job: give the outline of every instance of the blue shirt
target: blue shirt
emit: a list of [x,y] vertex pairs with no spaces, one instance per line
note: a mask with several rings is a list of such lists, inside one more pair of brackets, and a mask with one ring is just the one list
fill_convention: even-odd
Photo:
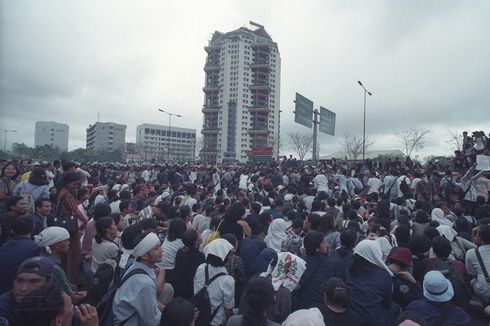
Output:
[[242,260],[246,271],[248,271],[255,259],[267,246],[265,242],[256,235],[252,235],[240,241],[239,249],[237,254]]
[[306,269],[299,282],[298,299],[298,304],[300,309],[308,309],[324,302],[324,293],[322,285],[327,279],[328,275],[332,274],[332,266],[329,262],[326,256],[308,256],[304,258],[306,262]]
[[32,233],[32,236],[38,235],[39,233],[47,227],[47,217],[44,217],[39,214],[36,212],[32,213],[32,215],[34,223],[34,229]]
[[336,277],[340,278],[345,281],[346,279],[346,271],[352,261],[353,249],[342,249],[347,251],[344,257],[340,255],[338,249],[333,251],[331,255],[328,259],[329,263],[332,267],[332,274],[328,278],[332,277]]
[[26,259],[41,255],[42,249],[34,243],[34,241],[24,236],[13,236],[6,241],[0,248],[0,293],[3,293],[12,289],[14,279],[18,268]]
[[387,326],[392,324],[390,312],[392,297],[392,290],[393,286],[392,279],[386,270],[380,268],[376,266],[371,269],[370,273],[359,276],[354,276],[347,269],[346,278],[346,283],[351,291],[351,306],[356,311],[360,318],[360,325],[380,325]]
[[[425,299],[420,299],[422,300],[417,300],[411,303],[406,307],[405,311],[412,311],[418,314],[426,321],[429,326],[434,325],[440,317],[443,312],[444,307],[444,303],[435,302]],[[471,324],[471,319],[469,315],[464,311],[460,308],[456,306],[451,304],[450,306],[449,315],[443,323],[446,326],[465,326]]]

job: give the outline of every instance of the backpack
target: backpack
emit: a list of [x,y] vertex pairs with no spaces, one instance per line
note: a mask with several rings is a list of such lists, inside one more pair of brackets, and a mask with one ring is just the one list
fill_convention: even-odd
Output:
[[[97,311],[99,318],[99,326],[114,326],[114,316],[112,306],[116,292],[125,282],[129,278],[134,275],[141,274],[148,274],[142,269],[134,269],[124,276],[122,280],[116,284],[113,284],[112,286],[102,298],[97,306]],[[120,322],[119,325],[122,325],[135,315],[136,311],[135,313],[126,319]]]
[[215,275],[210,279],[209,278],[208,266],[206,263],[205,268],[205,283],[203,287],[195,294],[191,301],[194,305],[199,311],[199,315],[195,322],[195,326],[209,326],[216,315],[218,311],[221,306],[221,304],[215,309],[211,312],[211,305],[207,288],[213,281],[222,276],[226,275],[226,273],[222,272]]
[[404,195],[410,192],[410,188],[407,182],[406,181],[406,177],[404,177],[401,182],[400,185],[400,190]]
[[92,278],[88,287],[87,296],[87,302],[95,307],[100,302],[104,295],[109,289],[112,284],[117,283],[120,279],[121,270],[119,266],[117,261],[113,259],[109,259],[99,266],[97,270],[94,274]]
[[222,237],[221,236],[219,229],[223,220],[224,219],[222,219],[219,224],[215,231],[210,234],[207,238],[204,243],[204,246],[208,245],[210,243],[214,240]]
[[34,200],[32,195],[32,191],[39,187],[40,186],[38,186],[34,188],[29,192],[26,190],[26,186],[25,182],[22,182],[22,191],[20,194],[26,204],[26,209],[27,213],[34,213],[35,211],[35,205]]
[[453,287],[454,291],[454,295],[451,301],[456,305],[460,307],[465,309],[468,305],[471,299],[472,295],[461,276],[456,272],[449,260],[442,260],[437,257],[434,261],[433,269],[438,270],[450,281]]

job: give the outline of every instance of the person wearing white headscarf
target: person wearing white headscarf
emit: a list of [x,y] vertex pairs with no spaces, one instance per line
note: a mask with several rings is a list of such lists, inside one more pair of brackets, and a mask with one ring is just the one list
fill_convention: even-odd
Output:
[[282,326],[325,326],[324,320],[322,314],[318,308],[312,308],[308,309],[304,309],[298,310],[291,314],[282,324]]
[[164,271],[161,269],[154,270],[155,264],[162,259],[162,252],[160,240],[155,233],[141,234],[135,240],[135,242],[139,241],[132,251],[132,254],[136,257],[136,261],[128,268],[123,277],[138,269],[139,273],[131,276],[118,288],[115,294],[112,306],[115,323],[117,325],[126,320],[124,325],[129,326],[145,325],[154,326],[159,325],[161,317],[161,312],[165,306],[157,300],[157,294],[161,288],[163,292]]
[[470,249],[476,248],[476,245],[469,241],[461,237],[457,236],[457,232],[452,227],[445,225],[441,225],[436,228],[441,236],[443,236],[450,241],[452,249],[452,253],[451,254],[456,260],[465,261],[466,252]]
[[446,218],[443,210],[439,208],[434,208],[431,213],[431,219],[432,221],[436,221],[441,225],[446,225],[451,227],[453,226],[453,222]]
[[50,226],[52,227],[48,227],[38,234],[39,235],[34,236],[34,240],[37,245],[41,247],[49,247],[59,242],[66,240],[70,238],[69,232],[64,228],[55,226]]
[[352,265],[347,269],[346,278],[346,283],[351,292],[351,305],[360,318],[360,325],[380,325],[385,326],[392,325],[396,317],[396,306],[392,305],[393,286],[392,273],[382,260],[382,252],[379,243],[373,240],[363,240],[357,244],[354,250]]
[[217,311],[215,316],[211,322],[211,325],[221,325],[225,323],[232,314],[232,310],[235,305],[235,280],[227,272],[225,265],[228,256],[233,249],[233,247],[227,240],[219,238],[214,240],[204,247],[204,253],[206,257],[206,262],[200,265],[197,269],[194,278],[194,295],[203,288],[206,282],[206,270],[208,275],[208,281],[217,275],[221,275],[216,278],[208,285],[207,289],[210,301],[211,311]]
[[278,218],[273,220],[269,227],[267,235],[264,240],[266,243],[268,248],[274,249],[277,252],[281,252],[281,242],[287,238],[286,230],[292,225],[291,221],[286,221],[282,218]]

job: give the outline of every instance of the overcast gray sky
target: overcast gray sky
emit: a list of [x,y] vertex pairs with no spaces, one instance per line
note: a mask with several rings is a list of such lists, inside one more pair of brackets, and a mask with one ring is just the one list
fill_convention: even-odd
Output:
[[282,60],[281,83],[281,138],[286,142],[286,131],[293,129],[308,132],[307,128],[294,123],[293,108],[295,91],[314,101],[317,108],[321,105],[337,113],[336,137],[318,134],[322,154],[338,152],[338,141],[345,132],[362,134],[363,91],[356,82],[360,79],[373,94],[367,101],[367,135],[375,141],[375,149],[395,149],[400,147],[393,135],[399,130],[410,126],[431,129],[427,144],[420,156],[449,153],[451,148],[446,144],[450,131],[475,130],[490,131],[490,1],[286,1],[254,1],[250,0],[194,1],[48,1],[0,0],[0,128],[17,129],[17,133],[8,135],[8,147],[13,142],[34,143],[34,123],[40,119],[70,124],[69,149],[85,147],[85,128],[100,116],[100,120],[127,124],[127,142],[134,142],[136,126],[141,123],[167,124],[167,116],[157,112],[158,108],[182,114],[184,118],[172,120],[172,125],[200,130],[202,121],[205,46],[215,30],[226,32],[248,24],[250,20],[262,24],[278,44]]

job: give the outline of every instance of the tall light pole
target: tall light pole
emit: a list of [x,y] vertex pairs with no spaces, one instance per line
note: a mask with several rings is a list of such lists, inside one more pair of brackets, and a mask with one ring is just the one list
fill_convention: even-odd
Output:
[[171,161],[170,160],[170,145],[171,127],[171,117],[174,116],[178,117],[182,117],[181,115],[177,114],[171,113],[162,109],[158,109],[160,112],[168,114],[169,119],[168,130],[168,139],[167,158],[167,162]]
[[372,93],[367,90],[364,86],[361,81],[358,81],[358,84],[363,88],[364,92],[364,109],[363,128],[363,149],[362,156],[363,162],[365,159],[365,141],[366,123],[366,95],[369,94],[369,96],[372,96]]
[[7,133],[10,132],[17,132],[17,130],[1,129],[0,130],[1,131],[5,132],[4,133],[4,152],[6,153],[7,136]]

